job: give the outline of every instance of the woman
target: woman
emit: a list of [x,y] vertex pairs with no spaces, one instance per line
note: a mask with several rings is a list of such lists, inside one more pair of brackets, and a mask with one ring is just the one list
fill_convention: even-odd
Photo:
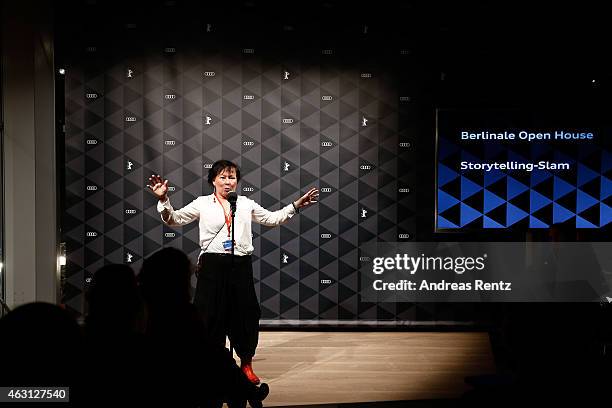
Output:
[[181,209],[174,210],[167,197],[168,180],[164,180],[158,175],[151,175],[148,186],[159,199],[157,207],[164,223],[170,226],[185,225],[199,218],[199,233],[201,250],[198,262],[199,273],[194,302],[201,314],[213,341],[225,345],[226,334],[241,360],[241,368],[247,377],[255,384],[261,382],[252,370],[252,361],[258,341],[260,309],[254,288],[251,260],[251,255],[254,249],[252,243],[251,220],[266,226],[276,226],[286,222],[303,208],[317,202],[319,194],[317,188],[312,188],[297,200],[277,211],[272,212],[265,209],[253,200],[243,196],[238,196],[235,217],[234,240],[234,261],[231,257],[232,243],[231,239],[232,227],[232,220],[228,193],[235,191],[240,178],[240,171],[237,165],[229,161],[221,160],[214,163],[208,174],[208,182],[213,188],[213,194],[199,197]]

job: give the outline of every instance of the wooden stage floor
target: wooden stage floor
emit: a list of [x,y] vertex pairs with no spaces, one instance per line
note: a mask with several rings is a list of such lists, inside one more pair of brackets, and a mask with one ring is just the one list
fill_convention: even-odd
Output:
[[491,374],[495,372],[493,356],[487,333],[474,332],[297,332],[262,331],[254,365],[257,374],[270,385],[270,394],[264,404],[269,407],[299,405],[391,401],[445,399],[456,398],[471,388],[464,383],[464,377],[472,375]]

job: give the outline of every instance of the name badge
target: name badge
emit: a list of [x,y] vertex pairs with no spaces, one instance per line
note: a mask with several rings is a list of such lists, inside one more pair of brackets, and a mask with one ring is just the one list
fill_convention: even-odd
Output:
[[225,251],[231,252],[232,248],[232,242],[231,240],[227,240],[223,242],[223,246]]

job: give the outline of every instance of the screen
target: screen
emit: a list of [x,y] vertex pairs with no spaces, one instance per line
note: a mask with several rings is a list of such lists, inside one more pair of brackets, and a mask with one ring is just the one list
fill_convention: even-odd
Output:
[[608,226],[612,220],[611,196],[612,192],[611,172],[612,162],[609,145],[609,127],[593,114],[575,114],[579,108],[572,110],[437,110],[436,181],[436,230],[513,229],[548,228],[556,224],[574,228],[598,229]]

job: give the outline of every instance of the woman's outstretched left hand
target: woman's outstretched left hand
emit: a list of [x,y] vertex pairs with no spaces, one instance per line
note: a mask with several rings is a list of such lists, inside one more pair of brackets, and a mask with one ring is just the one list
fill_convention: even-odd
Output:
[[319,190],[316,188],[311,188],[309,191],[297,200],[295,202],[295,206],[298,208],[303,208],[315,203],[318,202],[319,194]]

